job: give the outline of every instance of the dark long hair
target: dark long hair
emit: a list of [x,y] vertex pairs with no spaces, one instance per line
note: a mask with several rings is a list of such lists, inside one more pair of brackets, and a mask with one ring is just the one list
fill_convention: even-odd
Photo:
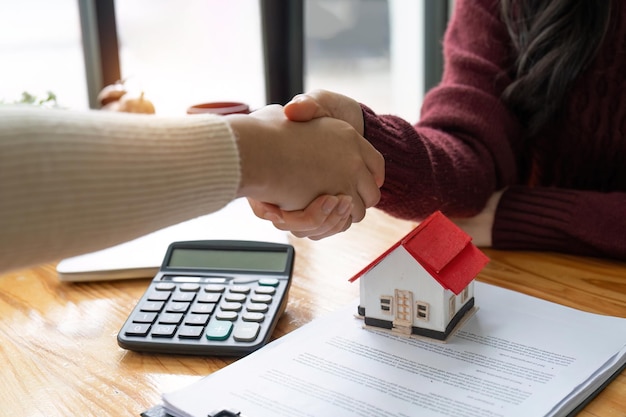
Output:
[[502,15],[511,37],[516,53],[515,65],[512,71],[513,81],[503,93],[502,99],[520,118],[530,137],[534,134],[551,118],[556,114],[562,104],[568,88],[575,79],[587,66],[593,58],[609,27],[611,10],[611,0],[501,0]]

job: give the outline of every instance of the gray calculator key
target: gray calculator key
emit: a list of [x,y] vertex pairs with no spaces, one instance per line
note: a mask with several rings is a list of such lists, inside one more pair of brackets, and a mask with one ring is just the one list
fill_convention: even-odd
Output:
[[143,303],[140,309],[140,311],[145,312],[159,312],[163,308],[164,302],[160,301],[156,301],[152,302],[147,302]]
[[177,286],[173,283],[159,283],[155,285],[155,289],[159,291],[173,291],[176,287]]
[[270,304],[274,298],[270,295],[264,294],[256,294],[251,297],[251,301],[255,303],[259,303]]
[[242,320],[246,321],[255,322],[260,322],[264,321],[265,317],[266,316],[262,313],[254,312],[245,312],[242,316]]
[[192,302],[195,297],[195,293],[193,292],[181,292],[174,294],[172,297],[172,301],[181,302]]
[[215,284],[208,284],[204,286],[204,291],[206,292],[217,293],[215,292],[220,293],[225,291],[226,287],[225,285]]
[[236,341],[243,342],[250,342],[255,340],[259,334],[260,326],[257,322],[243,322],[236,325],[233,333],[233,337]]
[[164,291],[155,291],[148,295],[147,299],[150,301],[167,301],[170,296],[170,292]]
[[251,303],[247,305],[247,311],[250,312],[257,312],[264,313],[268,311],[269,309],[267,304],[261,303]]
[[203,293],[198,295],[197,302],[200,303],[217,303],[220,299],[222,294],[218,293]]
[[273,295],[277,292],[276,291],[275,287],[267,286],[260,286],[256,288],[254,292],[257,294],[264,294]]
[[242,303],[236,302],[224,302],[220,304],[220,309],[224,311],[240,311],[243,307]]
[[164,313],[159,316],[158,322],[162,324],[173,324],[175,325],[180,324],[181,320],[182,322],[183,314],[182,313]]
[[155,321],[157,314],[156,312],[141,312],[136,314],[135,314],[132,319],[133,323],[146,323],[151,324]]
[[185,324],[195,326],[202,326],[206,325],[209,320],[210,316],[209,314],[190,314],[185,317]]
[[250,291],[250,287],[245,285],[234,285],[230,287],[229,290],[232,293],[237,293],[248,294]]
[[153,327],[151,332],[151,336],[156,337],[162,337],[169,338],[173,337],[174,334],[176,330],[177,325],[168,325],[164,324],[162,325],[160,324]]
[[181,327],[178,333],[178,337],[180,338],[187,339],[199,339],[202,335],[204,328],[200,326],[185,326]]
[[232,321],[236,321],[238,317],[238,313],[233,311],[221,311],[216,314],[216,318],[219,320]]
[[229,293],[224,296],[226,301],[231,302],[236,302],[240,303],[246,300],[247,296],[246,294],[238,293]]
[[147,335],[150,328],[150,324],[137,323],[130,326],[129,326],[125,332],[125,335],[132,336],[145,336]]
[[207,303],[198,303],[194,305],[193,305],[191,309],[190,308],[190,313],[201,314],[210,314],[214,311],[215,307],[215,304]]
[[166,310],[168,312],[186,312],[189,307],[189,303],[185,302],[171,302],[167,305]]

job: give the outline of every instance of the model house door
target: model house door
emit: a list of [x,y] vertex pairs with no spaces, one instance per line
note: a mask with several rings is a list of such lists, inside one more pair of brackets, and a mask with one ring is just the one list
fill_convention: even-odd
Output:
[[393,325],[395,329],[404,333],[411,333],[413,313],[413,295],[411,291],[405,290],[401,290],[395,289],[395,313]]

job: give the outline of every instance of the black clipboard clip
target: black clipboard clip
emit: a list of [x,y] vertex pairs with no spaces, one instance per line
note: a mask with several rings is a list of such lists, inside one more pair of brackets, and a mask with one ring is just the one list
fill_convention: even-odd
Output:
[[217,409],[208,414],[207,417],[245,417],[241,412],[230,409]]

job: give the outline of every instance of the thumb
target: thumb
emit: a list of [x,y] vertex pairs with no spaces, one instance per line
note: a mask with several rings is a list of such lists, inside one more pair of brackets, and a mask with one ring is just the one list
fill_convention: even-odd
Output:
[[328,112],[311,96],[305,94],[301,94],[296,96],[288,103],[284,107],[284,111],[285,115],[289,120],[303,122],[322,117],[329,116]]

